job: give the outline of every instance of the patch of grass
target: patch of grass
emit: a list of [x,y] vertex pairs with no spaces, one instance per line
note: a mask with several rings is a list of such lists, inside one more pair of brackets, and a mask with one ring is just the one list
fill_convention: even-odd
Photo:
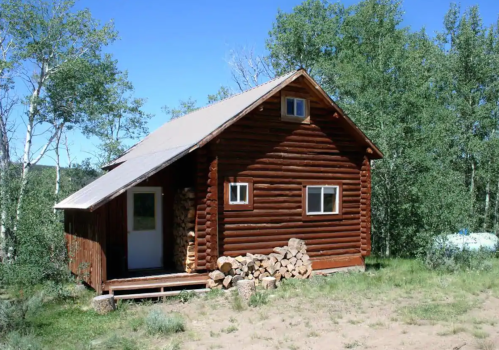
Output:
[[181,343],[179,340],[173,339],[161,350],[180,350],[181,348]]
[[367,325],[371,328],[377,329],[381,328],[385,328],[386,326],[386,324],[385,323],[381,321],[376,321],[378,322],[371,323]]
[[464,300],[453,301],[455,302],[443,303],[425,303],[417,305],[408,306],[402,307],[399,311],[405,318],[407,322],[405,323],[413,324],[412,322],[419,320],[436,321],[451,321],[458,317],[463,315],[474,307],[472,304]]
[[484,331],[479,329],[476,329],[471,332],[474,337],[478,339],[484,339],[488,337],[489,337],[489,335],[488,333]]
[[138,350],[139,348],[138,344],[137,344],[136,340],[127,338],[121,335],[114,334],[103,343],[102,346],[103,349],[129,350]]
[[257,292],[251,296],[249,300],[248,305],[252,307],[258,307],[264,305],[266,305],[268,302],[268,294],[264,293]]
[[167,315],[158,309],[152,309],[146,318],[145,321],[146,328],[149,334],[164,334],[166,335],[185,331],[185,326],[183,318],[177,314]]
[[34,350],[42,350],[42,346],[39,338],[38,338],[32,333],[23,334],[19,332],[15,331],[10,333],[5,336],[5,342],[0,342],[0,348],[4,350],[27,350],[25,349]]
[[317,333],[318,332],[312,331],[308,333],[307,336],[308,337],[317,337],[321,336]]
[[361,344],[357,341],[353,341],[355,342],[346,343],[344,344],[344,348],[348,349],[352,349],[360,346]]
[[477,342],[477,349],[480,350],[495,350],[496,348],[496,347],[493,341],[487,340],[480,340],[478,341]]
[[233,333],[237,331],[238,331],[238,327],[235,325],[230,325],[230,326],[224,329],[223,332],[228,334]]
[[243,311],[245,308],[244,302],[237,292],[238,291],[236,291],[232,293],[231,304],[232,309],[235,311]]
[[445,336],[454,335],[459,333],[466,332],[467,330],[465,327],[461,326],[454,326],[449,329],[441,332],[436,333],[441,336]]
[[199,295],[192,291],[182,290],[178,295],[171,299],[178,300],[183,303],[185,303],[197,297]]
[[225,293],[223,290],[219,289],[211,289],[211,290],[204,294],[205,299],[212,300],[223,296]]
[[133,313],[119,309],[106,315],[98,315],[92,310],[86,310],[89,300],[80,299],[75,302],[62,304],[54,302],[46,303],[36,314],[31,316],[29,320],[35,334],[41,341],[44,348],[51,349],[72,349],[84,347],[95,339],[108,336],[114,332],[120,330],[125,326],[128,331],[128,322]]
[[215,338],[220,337],[220,333],[219,332],[215,332],[211,330],[210,331],[210,337],[211,337]]
[[141,328],[143,327],[144,323],[144,318],[142,317],[133,317],[135,318],[131,318],[128,323],[131,329],[135,332],[136,332]]

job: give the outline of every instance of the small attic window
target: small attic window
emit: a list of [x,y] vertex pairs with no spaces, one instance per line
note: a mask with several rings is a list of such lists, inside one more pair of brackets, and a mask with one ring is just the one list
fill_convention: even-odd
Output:
[[281,92],[282,99],[281,104],[281,120],[285,121],[310,124],[310,112],[309,100],[305,94],[290,92]]
[[286,115],[289,116],[294,116],[304,118],[305,116],[305,110],[306,100],[304,99],[299,98],[287,97],[286,100]]

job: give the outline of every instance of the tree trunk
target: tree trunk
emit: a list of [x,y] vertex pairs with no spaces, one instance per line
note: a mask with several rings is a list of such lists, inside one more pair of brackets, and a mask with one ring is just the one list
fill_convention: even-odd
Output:
[[484,218],[483,227],[484,231],[487,231],[488,227],[489,216],[490,200],[490,182],[491,181],[487,180],[486,187],[485,201],[484,212]]
[[[62,136],[63,130],[63,125],[61,125],[61,126],[58,133],[56,137],[55,152],[56,168],[55,166],[56,174],[55,185],[54,198],[55,202],[54,205],[57,204],[58,200],[58,196],[60,191],[60,177],[61,179],[60,172],[61,172],[60,167],[60,154],[59,150],[60,142]],[[56,213],[56,209],[54,207],[54,214]]]
[[496,230],[497,230],[498,221],[499,200],[499,182],[498,180],[496,194],[495,199],[494,218],[494,225],[493,229]]

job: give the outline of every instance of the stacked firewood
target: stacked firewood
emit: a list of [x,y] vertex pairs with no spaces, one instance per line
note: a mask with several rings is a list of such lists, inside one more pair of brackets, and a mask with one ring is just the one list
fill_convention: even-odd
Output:
[[310,277],[312,272],[312,264],[306,250],[306,246],[303,240],[292,238],[289,241],[287,246],[274,248],[272,253],[268,255],[247,253],[245,256],[229,257],[220,257],[217,261],[217,265],[218,269],[210,272],[207,287],[220,289],[235,286],[237,282],[244,279],[249,280],[254,280],[256,285],[259,285],[265,277],[274,277],[279,284],[280,280],[294,278],[305,279]]
[[191,188],[185,188],[179,190],[174,197],[173,220],[174,251],[174,261],[177,270],[181,271],[190,272],[194,271],[195,267],[195,191]]

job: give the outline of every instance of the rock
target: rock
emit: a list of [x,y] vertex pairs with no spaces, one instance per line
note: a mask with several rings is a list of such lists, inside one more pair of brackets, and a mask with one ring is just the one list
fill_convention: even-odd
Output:
[[116,308],[115,302],[114,300],[114,296],[110,294],[106,295],[101,295],[93,298],[92,301],[92,305],[95,311],[99,314],[103,315],[115,310]]
[[276,287],[276,278],[272,277],[264,277],[262,280],[262,285],[264,289],[275,289]]
[[[210,278],[215,281],[222,280],[225,278],[225,274],[218,270],[213,270],[209,275]],[[230,269],[226,271],[228,272]]]
[[256,290],[255,283],[253,280],[241,280],[237,282],[236,286],[239,294],[241,298],[247,301],[248,301],[253,294],[255,294]]
[[209,279],[207,283],[207,288],[214,289],[220,289],[222,286],[221,280],[217,281],[212,280],[214,279]]
[[296,238],[291,238],[288,242],[288,247],[289,249],[293,249],[299,251],[303,249],[306,249],[306,246],[304,241]]
[[225,274],[227,274],[232,268],[232,258],[223,256],[217,259],[217,266],[220,271]]
[[234,277],[230,276],[231,275],[225,277],[222,283],[225,288],[229,288],[231,284],[231,282],[233,278]]
[[238,283],[237,282],[244,279],[242,276],[238,275],[237,275],[233,277],[232,279],[232,283],[234,286]]

